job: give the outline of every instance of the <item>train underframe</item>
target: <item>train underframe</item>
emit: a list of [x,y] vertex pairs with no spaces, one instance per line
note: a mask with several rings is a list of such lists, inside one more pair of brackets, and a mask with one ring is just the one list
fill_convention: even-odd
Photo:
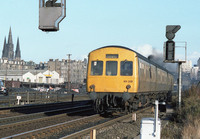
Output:
[[93,101],[94,110],[98,113],[111,112],[121,111],[128,112],[132,112],[138,109],[138,108],[147,106],[156,101],[154,100],[157,100],[161,102],[166,102],[171,101],[171,91],[159,91],[161,92],[156,92],[134,93],[130,93],[126,92],[122,93],[100,93],[92,92],[91,91],[90,96]]

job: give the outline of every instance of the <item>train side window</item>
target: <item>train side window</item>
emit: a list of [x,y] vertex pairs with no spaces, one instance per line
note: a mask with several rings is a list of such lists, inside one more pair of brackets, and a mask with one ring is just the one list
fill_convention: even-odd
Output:
[[121,61],[121,68],[120,75],[125,76],[132,76],[133,74],[133,62],[131,61]]
[[117,61],[107,61],[106,64],[106,75],[111,76],[116,76],[117,74]]
[[102,75],[103,71],[103,61],[92,61],[91,64],[91,75]]
[[150,65],[149,70],[150,77],[152,80],[152,70]]

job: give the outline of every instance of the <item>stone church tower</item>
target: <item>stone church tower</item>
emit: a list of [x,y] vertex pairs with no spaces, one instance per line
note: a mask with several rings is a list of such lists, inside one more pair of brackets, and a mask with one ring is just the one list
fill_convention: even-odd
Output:
[[17,43],[17,44],[15,52],[15,60],[21,60],[21,54],[19,42],[19,38],[18,36]]
[[21,53],[19,43],[19,39],[18,37],[17,44],[17,45],[15,53],[15,58],[14,55],[14,47],[12,39],[12,36],[11,27],[9,31],[8,41],[6,44],[6,36],[4,40],[4,44],[2,54],[2,59],[6,59],[10,61],[15,60],[21,60]]

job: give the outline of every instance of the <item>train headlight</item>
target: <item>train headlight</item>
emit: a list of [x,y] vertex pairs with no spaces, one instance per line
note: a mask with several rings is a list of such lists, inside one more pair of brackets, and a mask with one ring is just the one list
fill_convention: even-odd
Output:
[[94,85],[90,85],[90,89],[94,91],[95,91],[95,85],[93,84]]

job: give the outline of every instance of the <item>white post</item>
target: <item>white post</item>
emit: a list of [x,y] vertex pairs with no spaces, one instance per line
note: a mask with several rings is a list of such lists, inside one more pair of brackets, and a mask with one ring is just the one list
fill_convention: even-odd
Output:
[[158,100],[156,100],[155,103],[155,115],[154,128],[154,136],[157,136],[158,124],[158,103],[159,105]]
[[178,91],[179,95],[178,93],[179,101],[179,110],[181,107],[181,90],[182,86],[181,81],[182,80],[181,77],[181,64],[183,63],[179,62],[178,67],[179,74],[178,72],[179,76],[178,81]]
[[21,96],[17,96],[18,104],[17,102],[18,106],[20,104]]
[[136,113],[133,113],[132,116],[132,121],[136,122]]
[[92,129],[94,130],[91,130],[90,135],[90,139],[96,139],[96,129]]

